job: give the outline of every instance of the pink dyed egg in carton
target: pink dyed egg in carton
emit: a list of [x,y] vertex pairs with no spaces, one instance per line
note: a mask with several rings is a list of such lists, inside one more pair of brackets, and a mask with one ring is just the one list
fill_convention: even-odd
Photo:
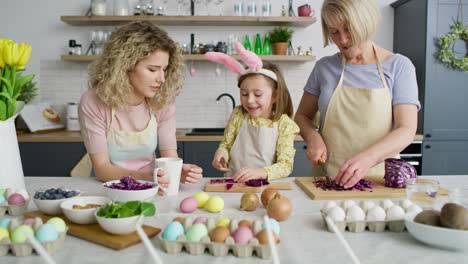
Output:
[[366,229],[372,232],[382,232],[387,229],[394,232],[403,232],[405,229],[405,222],[404,218],[407,213],[419,212],[423,210],[417,205],[408,200],[392,200],[387,199],[383,200],[364,200],[359,202],[352,200],[346,200],[339,202],[329,201],[322,206],[321,213],[324,224],[328,231],[334,232],[325,219],[328,216],[342,233],[346,230],[357,233],[365,231]]
[[0,187],[0,216],[4,216],[7,212],[10,216],[15,216],[22,215],[27,210],[30,200],[30,196],[25,189],[20,189],[16,190],[8,187]]
[[[216,224],[215,219],[211,218],[206,219],[206,222],[197,220],[201,217],[194,220],[186,217],[182,224],[176,221],[169,223],[158,237],[161,241],[163,250],[170,254],[179,254],[184,250],[192,255],[200,255],[205,253],[207,248],[210,255],[222,257],[227,255],[231,252],[235,257],[249,257],[255,255],[261,259],[271,259],[271,251],[268,245],[265,241],[266,234],[265,225],[262,220],[255,220],[251,222],[251,227],[243,225],[239,225],[240,222],[249,220],[243,220],[239,221],[234,219],[224,220],[229,221],[225,230],[229,229],[228,234],[225,234],[223,238],[224,242],[216,242],[211,240],[214,230],[220,228],[220,219]],[[270,225],[273,223],[278,225],[272,225],[272,229],[275,233],[278,243],[279,243],[279,237],[275,232],[279,232],[279,224],[274,219],[270,219]],[[204,231],[199,237],[193,236],[191,230],[197,228]],[[252,236],[245,238],[240,237],[240,233],[249,229]],[[179,228],[172,228],[175,226]]]
[[[34,250],[32,245],[27,241],[23,232],[29,232],[36,237],[37,240],[41,241],[39,237],[50,236],[50,230],[53,225],[48,222],[45,225],[40,217],[27,219],[23,224],[19,223],[17,219],[11,219],[5,218],[0,220],[0,256],[6,256],[10,251],[13,256],[27,256],[32,254]],[[55,240],[43,240],[46,242],[40,242],[40,243],[48,253],[52,254],[62,247],[69,227],[63,226],[61,232],[55,231],[58,232],[54,236]],[[9,227],[4,228],[5,221]],[[18,240],[21,242],[13,242]]]

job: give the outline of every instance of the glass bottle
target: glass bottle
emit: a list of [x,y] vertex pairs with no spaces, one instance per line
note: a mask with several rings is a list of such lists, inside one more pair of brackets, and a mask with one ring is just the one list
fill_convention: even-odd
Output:
[[249,37],[250,36],[246,35],[244,40],[244,44],[243,44],[245,49],[251,51],[252,51],[252,49]]
[[262,46],[261,42],[260,33],[259,35],[257,32],[256,37],[254,48],[254,53],[258,55],[261,55],[262,53]]
[[271,55],[272,52],[270,51],[272,50],[271,47],[270,39],[268,34],[266,34],[264,40],[263,44],[262,53],[264,55]]

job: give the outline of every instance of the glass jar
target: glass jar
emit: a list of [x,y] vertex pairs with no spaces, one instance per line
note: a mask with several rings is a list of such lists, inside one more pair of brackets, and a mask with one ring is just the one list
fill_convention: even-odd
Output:
[[96,16],[105,16],[106,14],[106,0],[91,0],[91,15]]
[[114,0],[114,15],[117,16],[128,16],[129,14],[129,5],[128,0]]

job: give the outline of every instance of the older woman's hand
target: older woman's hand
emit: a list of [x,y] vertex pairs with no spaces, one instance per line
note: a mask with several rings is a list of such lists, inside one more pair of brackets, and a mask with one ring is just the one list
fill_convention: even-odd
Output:
[[361,180],[367,173],[370,168],[374,166],[376,162],[375,162],[374,158],[368,155],[359,154],[344,162],[340,169],[336,178],[335,177],[335,182],[339,185],[345,188],[349,188],[353,186]]
[[165,173],[164,174],[164,170],[160,169],[157,174],[157,182],[160,187],[158,191],[159,195],[165,195],[163,188],[166,189],[169,185],[169,179],[166,177],[164,177]]
[[319,133],[315,133],[310,139],[307,143],[307,149],[306,153],[307,159],[309,159],[311,162],[313,166],[319,166],[321,162],[325,162],[327,159],[327,148],[324,141],[323,140]]
[[183,164],[182,168],[181,183],[194,184],[198,182],[203,176],[202,173],[203,171],[201,167],[191,164]]

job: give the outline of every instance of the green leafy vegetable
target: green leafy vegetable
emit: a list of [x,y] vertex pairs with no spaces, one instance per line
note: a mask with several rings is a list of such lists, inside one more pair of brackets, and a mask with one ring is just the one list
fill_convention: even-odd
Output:
[[97,213],[98,216],[106,218],[123,218],[130,217],[138,215],[150,216],[154,216],[156,212],[156,209],[153,203],[147,202],[134,201],[130,201],[122,204],[116,204],[112,202],[103,207],[100,208]]

